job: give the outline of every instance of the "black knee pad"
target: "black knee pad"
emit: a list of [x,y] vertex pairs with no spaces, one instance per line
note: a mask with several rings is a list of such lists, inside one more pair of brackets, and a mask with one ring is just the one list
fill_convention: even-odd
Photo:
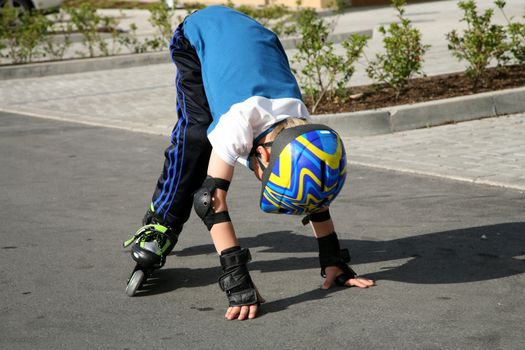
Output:
[[348,249],[341,249],[338,238],[335,232],[327,236],[317,239],[319,247],[319,258],[321,269],[321,276],[326,278],[325,268],[331,266],[335,266],[341,269],[344,272],[335,279],[335,283],[339,286],[344,286],[346,281],[357,276],[357,275],[348,265],[351,259]]
[[203,221],[210,231],[214,224],[231,221],[231,220],[227,211],[216,213],[212,206],[212,202],[215,191],[218,188],[227,192],[230,182],[226,180],[218,178],[215,178],[208,176],[205,180],[201,188],[194,193],[194,208],[197,214]]

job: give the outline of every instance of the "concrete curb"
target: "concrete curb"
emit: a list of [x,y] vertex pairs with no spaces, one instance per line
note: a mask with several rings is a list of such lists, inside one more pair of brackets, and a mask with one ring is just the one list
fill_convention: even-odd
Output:
[[[0,66],[0,80],[31,78],[55,75],[80,73],[91,71],[115,69],[133,67],[154,64],[171,64],[171,59],[168,50],[159,52],[136,54],[129,54],[104,57],[65,60],[50,62],[43,62],[19,65],[12,65]],[[373,33],[372,29],[363,31],[344,33],[336,33],[329,36],[329,39],[335,43],[339,43],[352,34],[359,34],[371,37]],[[301,40],[300,38],[288,38],[281,41],[282,45],[285,50],[294,49]]]
[[520,88],[496,91],[427,102],[408,105],[395,106],[376,110],[368,111],[312,116],[314,121],[328,125],[337,130],[344,136],[364,136],[377,135],[422,128],[484,118],[525,112],[525,87]]
[[[409,105],[394,106],[388,108],[347,113],[316,115],[311,116],[314,122],[328,125],[338,131],[343,137],[366,136],[380,135],[409,130],[498,116],[525,113],[525,87],[484,93],[475,95],[464,96]],[[96,117],[74,115],[56,111],[52,112],[17,108],[18,109],[4,108],[0,107],[0,111],[8,113],[20,114],[35,117],[109,128],[113,128],[143,133],[167,136],[171,134],[172,124],[167,125],[157,124],[148,126],[128,120],[102,120]]]
[[0,80],[17,79],[31,78],[65,74],[70,74],[94,71],[124,68],[154,64],[171,63],[168,51],[161,52],[122,55],[103,57],[79,59],[74,59],[61,61],[47,62],[5,66],[0,67]]

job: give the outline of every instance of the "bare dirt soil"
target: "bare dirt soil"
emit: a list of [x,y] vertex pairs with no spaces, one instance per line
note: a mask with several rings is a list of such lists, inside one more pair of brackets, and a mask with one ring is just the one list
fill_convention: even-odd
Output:
[[[459,96],[470,95],[478,93],[520,87],[525,86],[525,65],[514,65],[489,69],[486,77],[474,91],[472,81],[463,73],[456,73],[412,79],[406,90],[397,98],[394,90],[385,86],[377,86],[371,85],[354,87],[345,95],[354,97],[345,100],[341,99],[334,101],[322,100],[314,114],[325,114],[347,112],[375,109],[397,105],[410,104]],[[306,104],[311,105],[306,98]]]

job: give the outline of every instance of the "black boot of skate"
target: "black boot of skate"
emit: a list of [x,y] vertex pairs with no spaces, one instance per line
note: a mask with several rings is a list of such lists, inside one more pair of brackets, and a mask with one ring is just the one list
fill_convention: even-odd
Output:
[[150,223],[142,227],[128,240],[124,244],[124,248],[133,244],[131,251],[132,258],[137,263],[127,283],[126,294],[133,297],[154,270],[162,267],[165,263],[166,257],[172,250],[177,242],[182,226],[175,229],[156,223]]

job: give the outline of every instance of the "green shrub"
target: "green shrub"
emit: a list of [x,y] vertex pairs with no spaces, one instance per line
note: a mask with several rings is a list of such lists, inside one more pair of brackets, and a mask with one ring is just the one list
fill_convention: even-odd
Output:
[[[70,16],[73,28],[82,34],[82,44],[88,49],[89,57],[94,57],[97,53],[97,49],[104,55],[108,55],[111,53],[107,42],[101,34],[101,31],[109,32],[116,36],[114,27],[115,28],[118,23],[115,19],[108,17],[99,15],[94,7],[89,2],[81,5],[77,8],[64,8],[64,11]],[[81,55],[84,53],[77,52]]]
[[153,3],[148,1],[134,0],[64,0],[62,7],[77,8],[85,4],[89,4],[98,9],[149,9]]
[[136,34],[137,28],[136,23],[131,23],[129,28],[129,32],[124,35],[119,35],[118,40],[119,44],[127,48],[130,52],[135,53],[142,53],[147,51],[148,47],[147,43],[139,40]]
[[[507,22],[506,32],[509,40],[507,44],[508,46],[507,48],[512,56],[516,63],[521,64],[525,63],[525,23],[521,22],[517,22],[513,21],[513,17],[508,18],[503,9],[506,5],[506,2],[502,0],[496,0],[495,3],[502,13],[505,18]],[[525,13],[521,18],[525,19]]]
[[[156,29],[156,33],[153,37],[147,38],[141,42],[136,35],[137,28],[136,24],[132,23],[127,34],[118,37],[119,43],[134,53],[141,53],[153,50],[154,51],[159,51],[168,47],[174,30],[172,24],[173,18],[175,11],[169,8],[165,2],[161,1],[162,2],[155,3],[148,7],[149,15],[148,22]],[[194,4],[187,4],[187,10],[191,12],[190,8],[193,8]],[[182,17],[178,19],[182,22]]]
[[226,5],[257,20],[259,23],[273,31],[278,35],[285,33],[286,35],[291,19],[293,23],[294,13],[284,5],[278,4],[273,4],[255,8],[257,7],[246,5],[235,6],[230,0]]
[[[41,43],[43,54],[43,56],[52,59],[62,59],[66,51],[71,45],[71,34],[73,30],[71,22],[65,20],[63,11],[49,16],[50,24],[51,25],[48,29],[48,35],[46,35]],[[56,40],[57,35],[60,35],[62,39],[61,41]]]
[[298,79],[304,94],[309,99],[311,112],[314,114],[320,102],[325,98],[332,100],[338,97],[342,97],[346,87],[354,72],[354,65],[360,56],[367,41],[366,37],[356,34],[345,40],[342,44],[346,51],[346,56],[335,55],[333,42],[328,40],[329,34],[333,31],[324,19],[320,18],[314,10],[303,10],[299,12],[297,27],[302,39],[297,45],[298,52],[293,58],[292,62],[300,67],[300,72]]
[[17,8],[5,7],[0,12],[0,42],[3,42],[4,49],[7,53],[1,55],[10,58],[14,64],[31,62],[36,57],[40,55],[39,46],[44,40],[48,34],[48,29],[52,23],[44,16],[38,13],[32,14],[25,11],[21,11]]
[[397,98],[402,93],[408,84],[410,79],[415,75],[422,74],[423,57],[430,46],[421,44],[421,34],[419,30],[412,27],[411,21],[404,16],[405,12],[404,7],[407,0],[392,0],[392,4],[397,12],[397,17],[401,23],[393,23],[389,25],[388,29],[382,26],[378,29],[383,35],[383,42],[386,53],[381,53],[376,55],[375,60],[370,61],[366,69],[369,77],[379,83],[386,84],[395,90]]
[[183,5],[187,12],[190,14],[194,11],[197,10],[207,7],[205,4],[198,2],[185,2]]
[[458,34],[455,29],[446,35],[449,43],[448,47],[459,60],[466,60],[469,65],[466,70],[466,74],[471,80],[475,91],[480,82],[485,78],[489,64],[495,61],[500,65],[508,59],[506,55],[507,46],[505,42],[506,36],[503,26],[492,23],[493,9],[488,9],[482,14],[478,14],[477,6],[474,0],[468,0],[458,2],[458,7],[464,11],[464,16],[461,21],[467,22],[467,29],[463,31],[463,35]]
[[4,53],[3,52],[7,47],[5,43],[6,40],[8,35],[8,22],[6,18],[4,17],[4,13],[0,11],[0,57],[4,57]]
[[147,46],[154,50],[161,50],[168,47],[173,33],[172,20],[174,14],[174,10],[169,8],[164,1],[156,3],[153,7],[149,8],[150,16],[148,20],[153,27],[157,30],[157,35],[151,39],[147,39],[146,42]]

